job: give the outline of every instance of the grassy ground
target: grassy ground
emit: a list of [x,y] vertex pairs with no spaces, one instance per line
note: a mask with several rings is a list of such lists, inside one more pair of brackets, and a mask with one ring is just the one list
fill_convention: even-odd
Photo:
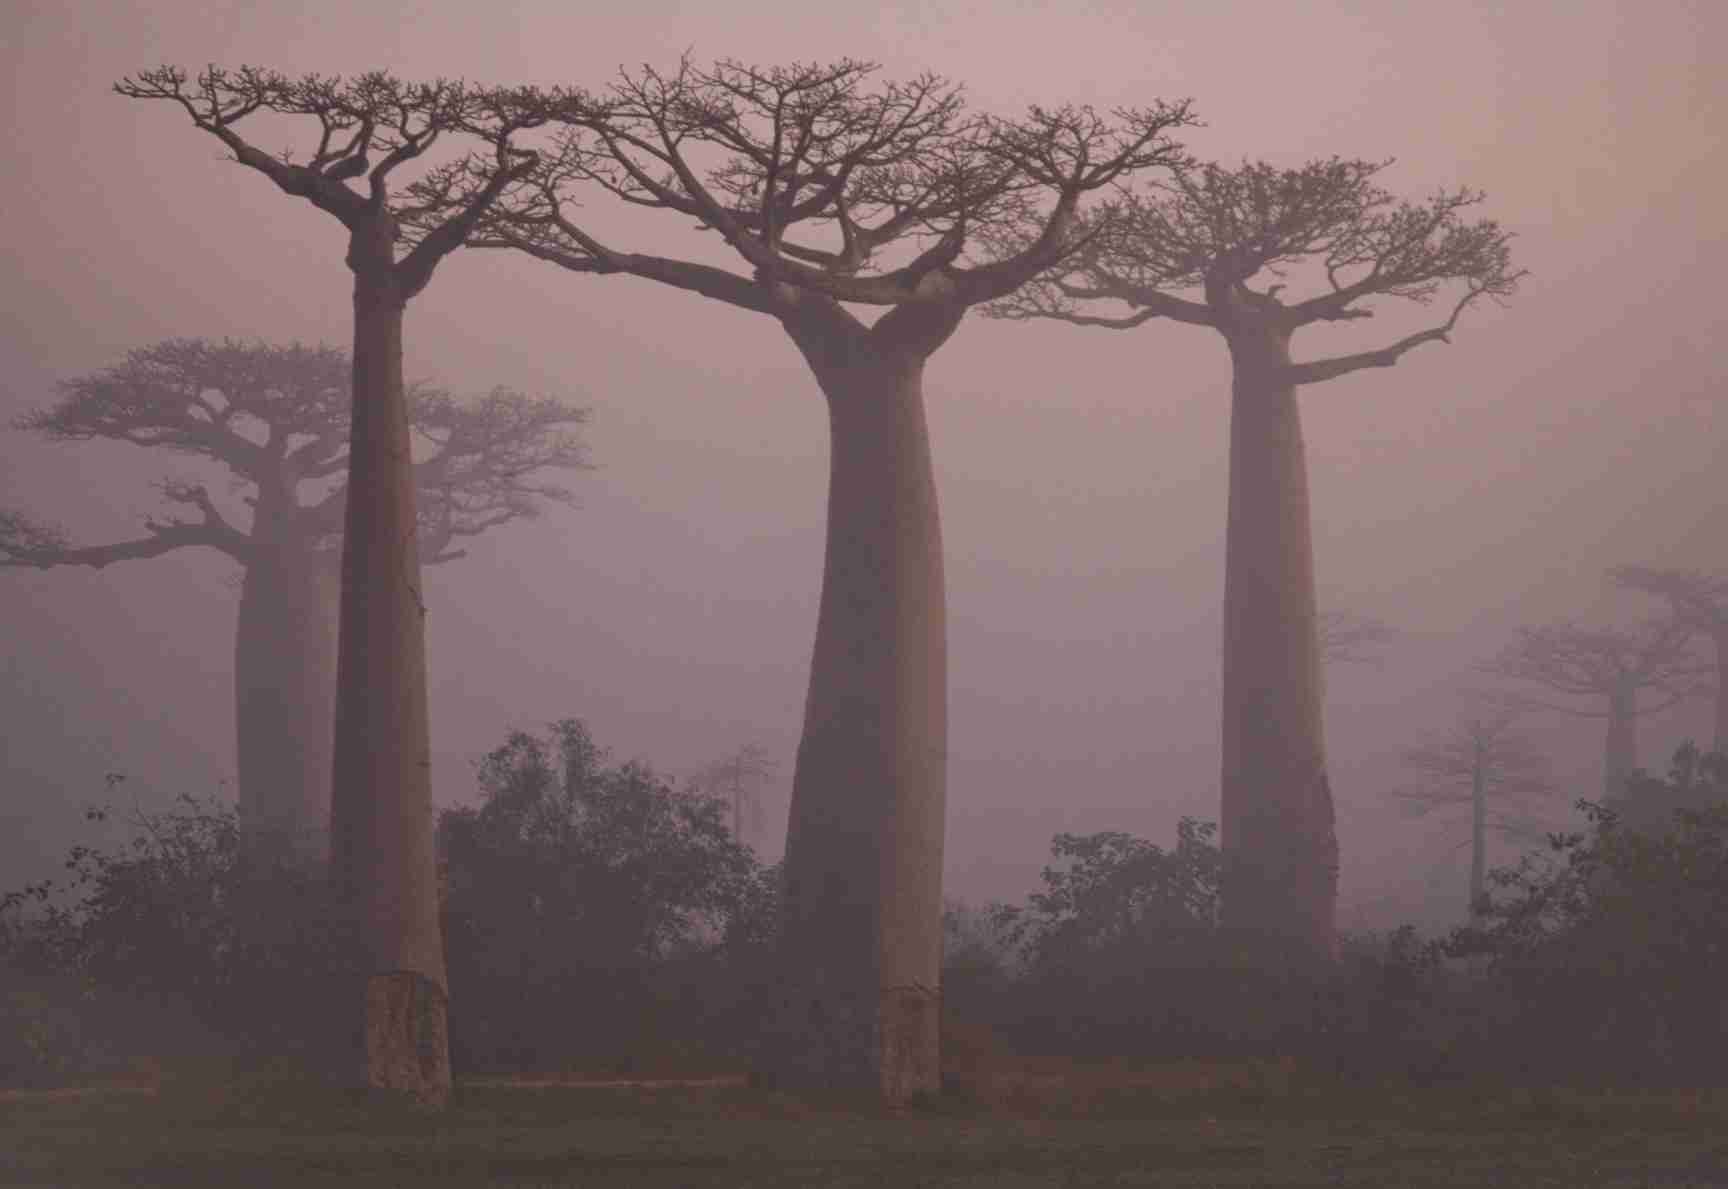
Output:
[[1228,1071],[1189,1066],[1145,1071],[1104,1070],[1024,1071],[997,1079],[988,1092],[949,1096],[894,1114],[845,1100],[811,1101],[720,1084],[659,1087],[465,1083],[449,1111],[430,1115],[271,1084],[166,1083],[160,1089],[0,1095],[0,1184],[63,1187],[114,1185],[213,1186],[748,1186],[752,1187],[1073,1186],[1477,1186],[1634,1187],[1728,1186],[1728,1094],[1634,1094],[1304,1085],[1288,1068],[1256,1067]]

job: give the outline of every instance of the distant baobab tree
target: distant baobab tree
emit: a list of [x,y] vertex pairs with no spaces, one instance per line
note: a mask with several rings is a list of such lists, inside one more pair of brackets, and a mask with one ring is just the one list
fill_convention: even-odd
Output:
[[695,785],[711,796],[722,800],[729,806],[731,830],[735,840],[746,842],[746,831],[755,832],[761,826],[762,810],[761,799],[763,788],[779,766],[763,746],[751,743],[704,767],[697,775]]
[[[311,74],[295,79],[258,67],[206,68],[193,77],[178,67],[163,66],[121,79],[114,88],[122,97],[169,103],[287,197],[304,201],[339,223],[353,299],[352,412],[343,552],[332,801],[332,873],[337,901],[349,916],[370,971],[364,998],[365,1083],[438,1106],[448,1100],[447,978],[439,923],[416,502],[402,353],[405,309],[508,185],[525,175],[537,159],[514,139],[546,117],[542,97],[527,89],[484,89],[457,82],[411,83],[379,71],[347,78]],[[264,150],[240,133],[241,126],[274,132],[291,125],[306,129],[305,156]],[[435,147],[478,146],[400,185],[401,170]]]
[[[1605,796],[1622,797],[1637,766],[1636,719],[1662,711],[1701,692],[1704,669],[1693,653],[1694,629],[1683,621],[1649,621],[1632,628],[1589,628],[1567,623],[1518,628],[1517,638],[1482,668],[1487,672],[1537,685],[1581,701],[1554,703],[1532,698],[1522,699],[1526,704],[1580,716],[1606,718],[1603,773]],[[1656,697],[1640,705],[1641,693]]]
[[1397,633],[1391,626],[1379,619],[1346,611],[1333,610],[1319,613],[1317,621],[1317,641],[1322,664],[1378,664],[1377,651],[1396,637]]
[[1713,751],[1728,756],[1728,577],[1691,570],[1667,569],[1638,566],[1622,566],[1609,571],[1611,579],[1621,586],[1665,599],[1669,604],[1673,617],[1710,641],[1715,655]]
[[1547,759],[1515,724],[1521,708],[1503,702],[1475,707],[1464,713],[1450,730],[1400,752],[1400,762],[1420,776],[1415,784],[1393,791],[1393,796],[1406,802],[1417,814],[1461,808],[1469,810],[1471,861],[1468,902],[1471,919],[1479,917],[1486,892],[1487,835],[1492,832],[1524,841],[1536,841],[1541,831],[1528,814],[1528,801],[1555,793]]
[[[1157,319],[1208,328],[1224,338],[1233,362],[1224,598],[1221,844],[1227,867],[1222,915],[1225,926],[1273,939],[1324,965],[1334,956],[1338,851],[1324,741],[1307,470],[1296,391],[1298,387],[1393,364],[1422,343],[1446,342],[1467,307],[1513,294],[1522,273],[1512,268],[1508,233],[1492,221],[1466,219],[1483,196],[1471,190],[1441,191],[1423,202],[1401,202],[1374,182],[1387,163],[1333,158],[1286,169],[1259,162],[1197,165],[1095,208],[1086,222],[1083,249],[990,310],[998,317],[1054,319],[1085,326],[1130,330]],[[1290,340],[1305,327],[1370,318],[1376,297],[1428,303],[1449,284],[1458,290],[1446,319],[1374,350],[1305,361],[1293,360]],[[1318,291],[1298,299],[1281,298],[1291,269],[1320,277]]]
[[[0,565],[103,567],[195,547],[214,549],[242,568],[234,663],[239,820],[247,851],[255,857],[314,865],[327,860],[337,647],[337,573],[346,491],[351,369],[348,353],[329,347],[173,339],[128,352],[124,363],[62,383],[56,403],[20,419],[16,425],[61,442],[106,440],[166,450],[219,464],[235,479],[245,510],[224,512],[203,484],[182,479],[162,483],[162,495],[185,513],[146,521],[143,537],[112,543],[74,546],[63,538],[0,544]],[[413,464],[423,562],[436,563],[462,557],[461,541],[574,496],[541,472],[584,466],[584,448],[574,432],[588,414],[553,398],[533,398],[501,388],[469,401],[423,385],[408,391],[409,426],[422,457]]]
[[[632,275],[776,320],[803,357],[828,405],[831,451],[825,562],[802,739],[797,754],[787,839],[781,1001],[769,1023],[761,1073],[783,1084],[872,1086],[891,1100],[936,1088],[946,730],[945,608],[940,533],[922,390],[923,368],[974,306],[1001,298],[1077,248],[1081,200],[1134,174],[1181,158],[1171,133],[1193,121],[1184,102],[1101,115],[1085,107],[1035,108],[1018,121],[968,115],[957,87],[934,75],[878,84],[873,65],[856,61],[763,68],[724,60],[704,69],[684,60],[674,71],[626,71],[603,97],[572,97],[561,115],[556,148],[473,241],[520,250],[579,274]],[[744,270],[626,250],[606,241],[568,196],[573,183],[716,233]],[[994,224],[1022,216],[1037,228],[1018,252],[984,264],[966,261],[977,236]],[[886,311],[869,323],[853,307]]]

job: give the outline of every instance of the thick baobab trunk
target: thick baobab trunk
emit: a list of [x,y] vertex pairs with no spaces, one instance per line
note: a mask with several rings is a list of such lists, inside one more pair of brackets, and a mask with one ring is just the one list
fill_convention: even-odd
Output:
[[825,567],[802,738],[797,755],[785,864],[780,1002],[769,1025],[762,1070],[779,1085],[868,1089],[892,1102],[939,1088],[940,929],[946,758],[945,598],[937,502],[921,392],[922,367],[929,350],[887,343],[880,324],[874,333],[858,330],[841,343],[793,334],[814,366],[828,400],[832,443]]
[[1472,774],[1472,856],[1469,891],[1469,921],[1474,922],[1479,919],[1486,890],[1486,848],[1487,820],[1485,759],[1478,744],[1475,770]]
[[1229,335],[1233,366],[1224,614],[1221,841],[1225,862],[1222,915],[1225,926],[1303,961],[1323,966],[1333,958],[1338,851],[1323,737],[1322,694],[1306,464],[1295,389],[1284,374],[1289,358],[1287,334],[1251,329]]
[[1610,692],[1604,755],[1604,793],[1609,800],[1626,796],[1628,783],[1636,767],[1635,721],[1636,717],[1636,689],[1623,684]]
[[312,871],[327,862],[335,688],[338,576],[331,559],[321,551],[299,545],[258,543],[244,572],[237,626],[235,660],[237,759],[240,825],[247,855],[267,864],[282,861]]
[[373,1088],[400,1091],[430,1105],[446,1101],[450,1087],[446,1018],[447,981],[438,908],[423,621],[407,406],[402,376],[402,329],[405,301],[385,270],[356,266],[353,408],[343,557],[332,817],[333,878],[368,978],[364,1001],[365,1081]]

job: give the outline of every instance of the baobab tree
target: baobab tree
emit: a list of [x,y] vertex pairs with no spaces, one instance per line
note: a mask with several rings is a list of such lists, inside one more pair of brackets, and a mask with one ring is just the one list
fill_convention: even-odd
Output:
[[1469,709],[1450,730],[1400,752],[1400,762],[1419,775],[1417,783],[1392,793],[1419,814],[1463,808],[1469,810],[1471,861],[1467,903],[1472,921],[1480,915],[1486,890],[1487,837],[1492,832],[1529,842],[1539,833],[1528,812],[1528,801],[1554,793],[1547,759],[1515,724],[1522,710],[1514,705],[1489,703]]
[[[636,276],[775,319],[804,358],[828,407],[831,449],[825,560],[804,727],[796,758],[785,865],[782,1001],[769,1027],[762,1073],[783,1083],[872,1085],[891,1100],[936,1087],[946,729],[945,611],[940,532],[922,389],[923,368],[974,306],[1001,298],[1078,247],[1080,204],[1089,193],[1181,159],[1170,133],[1192,122],[1185,102],[1102,115],[1086,108],[1035,109],[1017,121],[968,116],[957,88],[933,75],[879,84],[867,62],[759,68],[726,61],[702,69],[686,60],[668,74],[648,68],[622,75],[607,95],[567,103],[554,151],[475,241],[524,251],[576,273]],[[632,252],[605,241],[565,192],[573,181],[716,232],[744,266],[737,272],[701,261]],[[968,258],[979,233],[1015,217],[1037,224],[1020,251],[985,263]],[[871,322],[857,307],[885,311]]]
[[[104,567],[192,548],[212,548],[242,568],[234,666],[239,817],[243,838],[253,858],[312,866],[327,859],[337,643],[337,568],[346,492],[351,366],[346,352],[327,347],[174,339],[131,351],[119,365],[62,383],[58,401],[16,422],[57,442],[105,440],[167,450],[216,464],[231,474],[244,507],[223,509],[204,484],[182,479],[163,482],[162,495],[182,512],[145,521],[145,535],[128,541],[75,546],[64,540],[0,545],[0,565]],[[413,465],[424,564],[463,557],[461,542],[507,521],[533,516],[547,502],[571,502],[571,492],[543,478],[542,470],[583,466],[583,446],[573,431],[588,415],[562,402],[500,389],[468,401],[423,385],[408,391],[408,420],[421,456]]]
[[[509,184],[527,174],[537,157],[515,143],[518,134],[545,119],[544,97],[526,89],[483,89],[456,82],[410,83],[378,71],[349,78],[309,75],[294,80],[259,67],[207,68],[194,77],[178,67],[163,66],[120,80],[114,89],[125,98],[168,102],[286,196],[308,203],[339,223],[353,285],[352,414],[340,587],[340,620],[332,794],[332,874],[338,901],[350,916],[369,971],[364,1002],[365,1083],[438,1106],[448,1099],[447,981],[438,913],[418,535],[402,355],[405,310]],[[241,126],[279,128],[286,121],[307,129],[308,154],[266,152],[241,133]],[[451,141],[471,146],[465,157],[428,168],[404,187],[400,170]],[[451,182],[478,179],[453,200]]]
[[1728,756],[1728,578],[1699,571],[1632,566],[1622,566],[1609,571],[1611,579],[1622,587],[1640,591],[1666,600],[1676,621],[1683,623],[1711,642],[1715,655],[1713,751]]
[[[1259,935],[1299,961],[1324,966],[1334,956],[1338,851],[1324,740],[1307,472],[1297,397],[1299,387],[1397,363],[1422,343],[1447,342],[1465,309],[1482,300],[1508,297],[1522,275],[1511,267],[1509,234],[1492,221],[1467,219],[1483,196],[1470,190],[1442,191],[1424,202],[1401,202],[1374,182],[1386,163],[1332,158],[1288,169],[1252,161],[1237,167],[1199,164],[1102,205],[1090,216],[1082,249],[989,311],[998,317],[1054,319],[1083,326],[1130,329],[1161,320],[1208,328],[1224,338],[1232,365],[1222,684],[1221,844],[1226,864],[1222,915],[1226,928]],[[1457,291],[1446,319],[1373,350],[1297,362],[1292,357],[1292,336],[1304,327],[1369,318],[1377,297],[1427,303],[1449,286]],[[1287,300],[1283,278],[1295,268],[1316,281],[1309,295]]]
[[[1554,703],[1527,697],[1525,703],[1570,714],[1606,719],[1603,768],[1604,794],[1610,798],[1622,796],[1637,766],[1636,719],[1657,713],[1701,692],[1705,668],[1693,653],[1694,629],[1680,620],[1651,620],[1631,628],[1589,628],[1569,623],[1520,627],[1515,640],[1483,667],[1486,672],[1534,684],[1581,701]],[[1639,703],[1645,693],[1654,698]]]

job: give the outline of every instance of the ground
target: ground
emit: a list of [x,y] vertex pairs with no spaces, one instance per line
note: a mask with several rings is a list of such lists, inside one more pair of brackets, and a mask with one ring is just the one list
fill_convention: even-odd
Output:
[[490,1186],[936,1187],[1129,1186],[1374,1186],[1728,1187],[1728,1094],[1305,1085],[1289,1068],[1257,1067],[1224,1077],[1190,1066],[1156,1070],[1022,1074],[979,1093],[952,1094],[893,1113],[842,1100],[816,1102],[747,1089],[732,1078],[677,1085],[463,1082],[449,1111],[431,1114],[270,1083],[165,1082],[161,1086],[0,1094],[0,1186],[414,1186],[418,1189]]

